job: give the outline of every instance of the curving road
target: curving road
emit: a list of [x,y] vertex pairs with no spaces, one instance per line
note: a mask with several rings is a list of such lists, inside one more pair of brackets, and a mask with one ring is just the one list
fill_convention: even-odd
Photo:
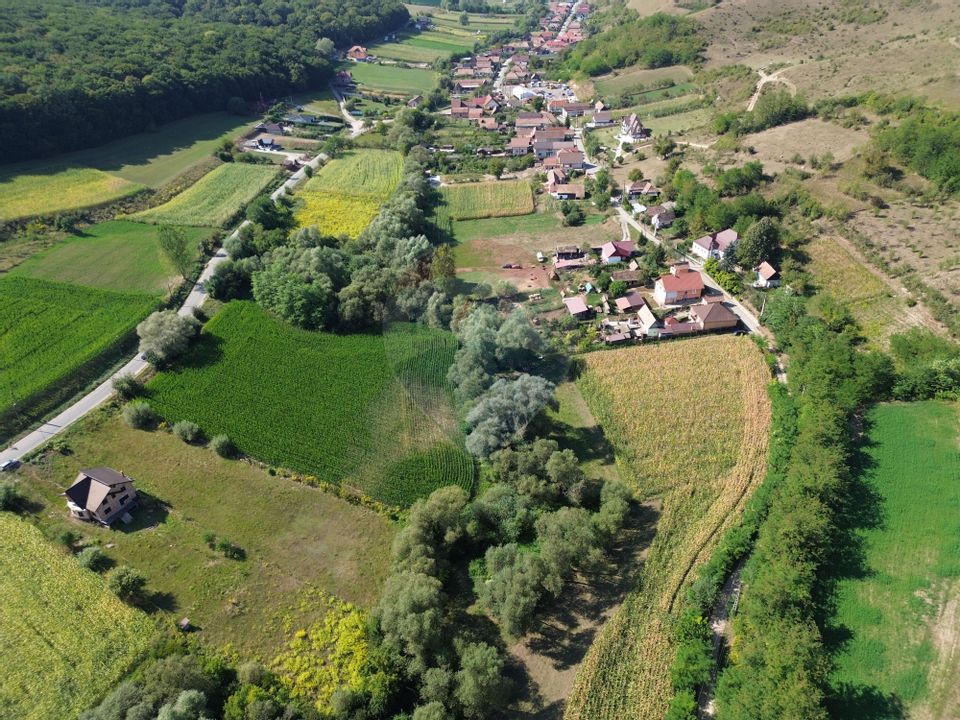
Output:
[[[109,400],[113,394],[112,382],[115,377],[128,374],[136,376],[145,371],[149,364],[138,354],[92,391],[75,402],[66,409],[31,432],[0,452],[0,462],[8,460],[18,459],[33,451],[83,417]],[[218,265],[228,258],[222,246],[210,259],[190,292],[177,312],[181,316],[191,316],[195,307],[200,307],[206,298],[205,283],[212,275]],[[305,169],[301,168],[276,190],[270,197],[276,202],[279,197],[294,187],[306,177]],[[319,155],[307,164],[315,169],[324,158]],[[231,232],[231,237],[236,235],[249,221],[245,220]]]

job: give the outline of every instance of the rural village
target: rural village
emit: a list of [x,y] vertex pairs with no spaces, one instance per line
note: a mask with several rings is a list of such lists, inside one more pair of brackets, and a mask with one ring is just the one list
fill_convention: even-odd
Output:
[[202,3],[40,0],[34,10],[10,2],[0,48],[0,127],[22,140],[0,154],[0,655],[0,716],[39,720],[614,720],[956,720],[960,706],[960,341],[960,13],[938,0],[423,0],[306,0]]

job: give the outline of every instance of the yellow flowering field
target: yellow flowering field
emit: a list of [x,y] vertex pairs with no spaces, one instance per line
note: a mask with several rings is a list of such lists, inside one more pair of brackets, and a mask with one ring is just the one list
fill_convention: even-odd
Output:
[[47,541],[36,527],[9,513],[0,513],[0,668],[0,716],[28,720],[74,717],[99,699],[144,655],[157,629],[143,613],[124,604],[107,588],[102,577],[84,568],[67,551]]
[[298,195],[302,203],[295,213],[295,217],[299,226],[303,227],[312,226],[318,227],[321,233],[335,236],[346,235],[355,239],[379,212],[380,202],[369,197],[307,190]]

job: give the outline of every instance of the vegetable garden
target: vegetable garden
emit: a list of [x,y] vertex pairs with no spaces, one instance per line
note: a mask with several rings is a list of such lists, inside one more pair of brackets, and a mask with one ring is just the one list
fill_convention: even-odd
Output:
[[25,720],[73,717],[100,698],[146,652],[155,632],[153,624],[141,613],[123,604],[95,573],[85,569],[70,555],[46,541],[38,529],[9,513],[0,514],[0,634],[0,716]]
[[164,204],[133,215],[130,218],[157,224],[171,224],[197,226],[221,227],[235,217],[238,211],[260,193],[277,176],[277,168],[272,166],[237,163],[227,163],[216,168],[193,185]]
[[[672,692],[669,670],[672,659],[671,620],[677,616],[684,598],[681,592],[694,578],[694,569],[708,559],[723,530],[735,520],[748,496],[764,474],[770,411],[766,388],[770,375],[753,343],[731,336],[711,336],[586,355],[586,372],[578,382],[594,413],[614,443],[623,477],[632,480],[641,496],[661,498],[662,506],[656,535],[636,588],[601,632],[582,663],[564,715],[568,720],[663,716]],[[702,371],[704,357],[710,357],[724,376],[705,386]],[[623,367],[631,367],[633,382],[624,381]]]
[[436,384],[451,362],[456,343],[451,335],[419,326],[398,325],[384,336],[371,334],[339,335],[299,330],[282,323],[251,302],[233,302],[209,323],[184,364],[178,369],[159,374],[149,385],[154,405],[168,420],[192,419],[210,435],[227,433],[245,453],[272,464],[315,475],[321,480],[344,483],[385,502],[404,506],[436,487],[449,484],[473,485],[473,464],[461,449],[462,441],[446,389]]

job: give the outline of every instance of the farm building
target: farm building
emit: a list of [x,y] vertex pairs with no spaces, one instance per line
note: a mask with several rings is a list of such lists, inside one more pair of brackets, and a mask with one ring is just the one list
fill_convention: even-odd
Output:
[[129,522],[128,511],[135,507],[138,497],[131,478],[122,473],[106,467],[97,467],[80,471],[74,482],[64,493],[71,516],[79,519],[99,522],[105,525],[110,525],[119,517]]
[[570,315],[579,320],[583,320],[589,317],[590,311],[584,297],[580,295],[564,299],[563,301]]
[[628,287],[635,287],[640,285],[643,278],[642,273],[637,270],[624,270],[622,271],[616,271],[611,273],[611,280],[623,282]]
[[582,200],[585,196],[585,186],[582,184],[555,184],[550,187],[549,192],[552,197],[561,200]]
[[655,284],[654,297],[661,306],[681,303],[700,299],[704,289],[704,281],[699,271],[691,270],[688,263],[678,263],[670,267],[670,273],[659,277]]
[[738,235],[736,231],[731,229],[727,229],[716,233],[701,237],[693,241],[690,249],[693,254],[705,259],[713,258],[720,259],[724,257],[731,249],[738,239]]
[[611,241],[603,245],[600,249],[601,259],[604,264],[612,264],[621,262],[627,260],[635,254],[636,250],[636,246],[634,242],[630,241]]
[[779,272],[771,265],[765,261],[755,268],[757,278],[753,285],[759,288],[772,288],[780,286]]
[[646,301],[640,293],[631,292],[620,298],[616,298],[614,302],[618,312],[623,313],[630,313],[639,311],[641,308],[646,307]]

